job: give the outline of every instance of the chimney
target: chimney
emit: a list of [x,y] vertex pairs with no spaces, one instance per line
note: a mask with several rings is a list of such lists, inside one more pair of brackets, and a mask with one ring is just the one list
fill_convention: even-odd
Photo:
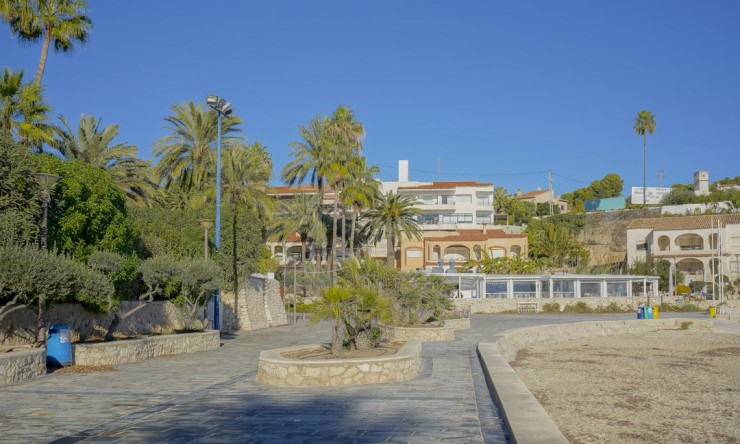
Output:
[[517,188],[515,195],[516,196],[521,196],[522,194],[522,192],[521,188]]
[[408,182],[408,160],[399,160],[398,163],[398,181],[401,182]]

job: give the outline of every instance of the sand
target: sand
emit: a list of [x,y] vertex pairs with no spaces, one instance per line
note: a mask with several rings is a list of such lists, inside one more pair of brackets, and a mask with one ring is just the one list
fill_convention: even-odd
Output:
[[664,330],[642,335],[617,335],[574,340],[544,347],[536,347],[521,351],[512,365],[569,440],[574,443],[740,443],[740,335],[714,333],[709,330]]

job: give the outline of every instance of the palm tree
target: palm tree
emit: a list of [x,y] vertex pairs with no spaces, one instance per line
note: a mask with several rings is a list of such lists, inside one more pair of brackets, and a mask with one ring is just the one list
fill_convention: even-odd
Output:
[[[154,143],[153,155],[159,158],[153,172],[165,187],[178,186],[183,188],[201,190],[216,171],[216,149],[218,129],[218,114],[214,109],[205,109],[203,104],[196,104],[191,101],[186,104],[178,104],[171,107],[173,114],[164,119],[170,125],[165,127],[171,132]],[[232,114],[229,118],[222,120],[222,143],[225,151],[234,143],[243,140],[242,136],[236,135],[242,122],[240,118]]]
[[[493,194],[493,209],[494,214],[508,214],[512,198],[504,187],[500,186],[494,187]],[[493,220],[492,223],[496,223]]]
[[325,238],[324,227],[320,212],[320,201],[317,195],[301,193],[290,200],[282,201],[279,209],[280,219],[278,229],[280,238],[284,239],[292,233],[297,233],[301,240],[301,260],[303,264],[304,276],[307,272],[305,262],[308,239],[314,238],[314,242],[321,241]]
[[48,121],[47,113],[51,112],[51,107],[43,102],[42,87],[32,84],[23,84],[23,71],[13,72],[6,67],[3,71],[3,75],[0,79],[0,129],[4,130],[13,136],[18,141],[29,148],[34,147],[40,152],[42,143],[52,141],[52,128]]
[[50,145],[59,151],[67,160],[76,160],[84,162],[105,170],[110,174],[117,185],[134,202],[141,205],[148,203],[148,196],[152,196],[156,187],[149,170],[149,162],[138,158],[136,146],[120,143],[113,144],[113,139],[119,136],[119,125],[109,125],[101,129],[100,124],[101,120],[91,115],[81,114],[76,133],[64,117],[58,116],[62,125],[53,127],[57,137]]
[[566,226],[547,223],[535,232],[530,234],[529,238],[530,248],[535,257],[546,257],[551,259],[554,265],[558,266],[562,266],[566,260],[571,259],[579,254],[581,250],[580,243],[573,237],[572,233]]
[[232,209],[232,270],[234,278],[234,295],[238,294],[237,243],[238,209],[239,204],[243,204],[257,213],[264,212],[266,208],[272,208],[272,198],[266,193],[269,187],[268,183],[272,174],[272,162],[269,154],[264,146],[258,142],[253,145],[247,146],[236,144],[223,152],[223,179],[222,192],[226,197]]
[[418,241],[421,237],[420,228],[415,218],[421,211],[415,206],[416,202],[414,198],[389,191],[384,195],[380,195],[375,207],[366,212],[365,217],[369,220],[365,228],[372,234],[375,242],[380,241],[385,235],[387,244],[387,264],[395,267],[395,243],[402,233],[406,234],[407,238],[415,237]]
[[50,46],[53,41],[55,52],[69,52],[77,45],[85,43],[89,32],[92,28],[92,21],[88,16],[84,15],[88,6],[84,0],[0,0],[0,15],[3,21],[8,22],[14,35],[22,42],[35,42],[42,39],[42,48],[38,66],[34,80],[35,85],[40,86],[44,72]]
[[655,117],[652,113],[645,109],[642,109],[635,118],[634,129],[637,135],[643,136],[644,146],[643,184],[643,207],[646,203],[646,139],[648,133],[653,134],[656,129]]
[[343,205],[353,207],[352,215],[350,237],[350,257],[354,258],[356,222],[358,214],[364,209],[370,207],[379,193],[379,181],[374,177],[380,173],[380,169],[375,165],[368,167],[366,165],[366,160],[364,156],[360,156],[357,161],[349,165],[349,177],[341,192]]
[[329,120],[328,132],[331,137],[336,138],[339,145],[343,146],[347,146],[355,150],[358,155],[362,155],[362,145],[366,135],[364,125],[356,119],[353,111],[348,107],[340,105],[334,112]]

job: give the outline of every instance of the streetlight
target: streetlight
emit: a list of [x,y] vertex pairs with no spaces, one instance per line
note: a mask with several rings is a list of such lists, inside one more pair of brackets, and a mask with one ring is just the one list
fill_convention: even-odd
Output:
[[[228,116],[233,112],[230,108],[231,103],[215,95],[208,95],[206,101],[207,105],[213,109],[218,113],[217,155],[216,182],[216,206],[215,229],[215,250],[220,252],[220,233],[221,195],[221,143],[222,121],[222,116]],[[216,289],[214,299],[214,322],[213,327],[218,330],[220,325],[219,312],[220,289]]]
[[198,223],[204,230],[204,257],[206,260],[209,258],[208,237],[208,230],[212,227],[214,223],[214,219],[198,219]]

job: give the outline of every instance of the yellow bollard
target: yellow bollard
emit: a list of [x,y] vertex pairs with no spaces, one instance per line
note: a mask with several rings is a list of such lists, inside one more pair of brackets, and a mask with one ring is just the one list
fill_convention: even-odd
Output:
[[653,306],[653,319],[659,319],[659,306]]
[[709,309],[709,314],[710,318],[715,318],[716,316],[716,307],[714,306],[710,306]]

